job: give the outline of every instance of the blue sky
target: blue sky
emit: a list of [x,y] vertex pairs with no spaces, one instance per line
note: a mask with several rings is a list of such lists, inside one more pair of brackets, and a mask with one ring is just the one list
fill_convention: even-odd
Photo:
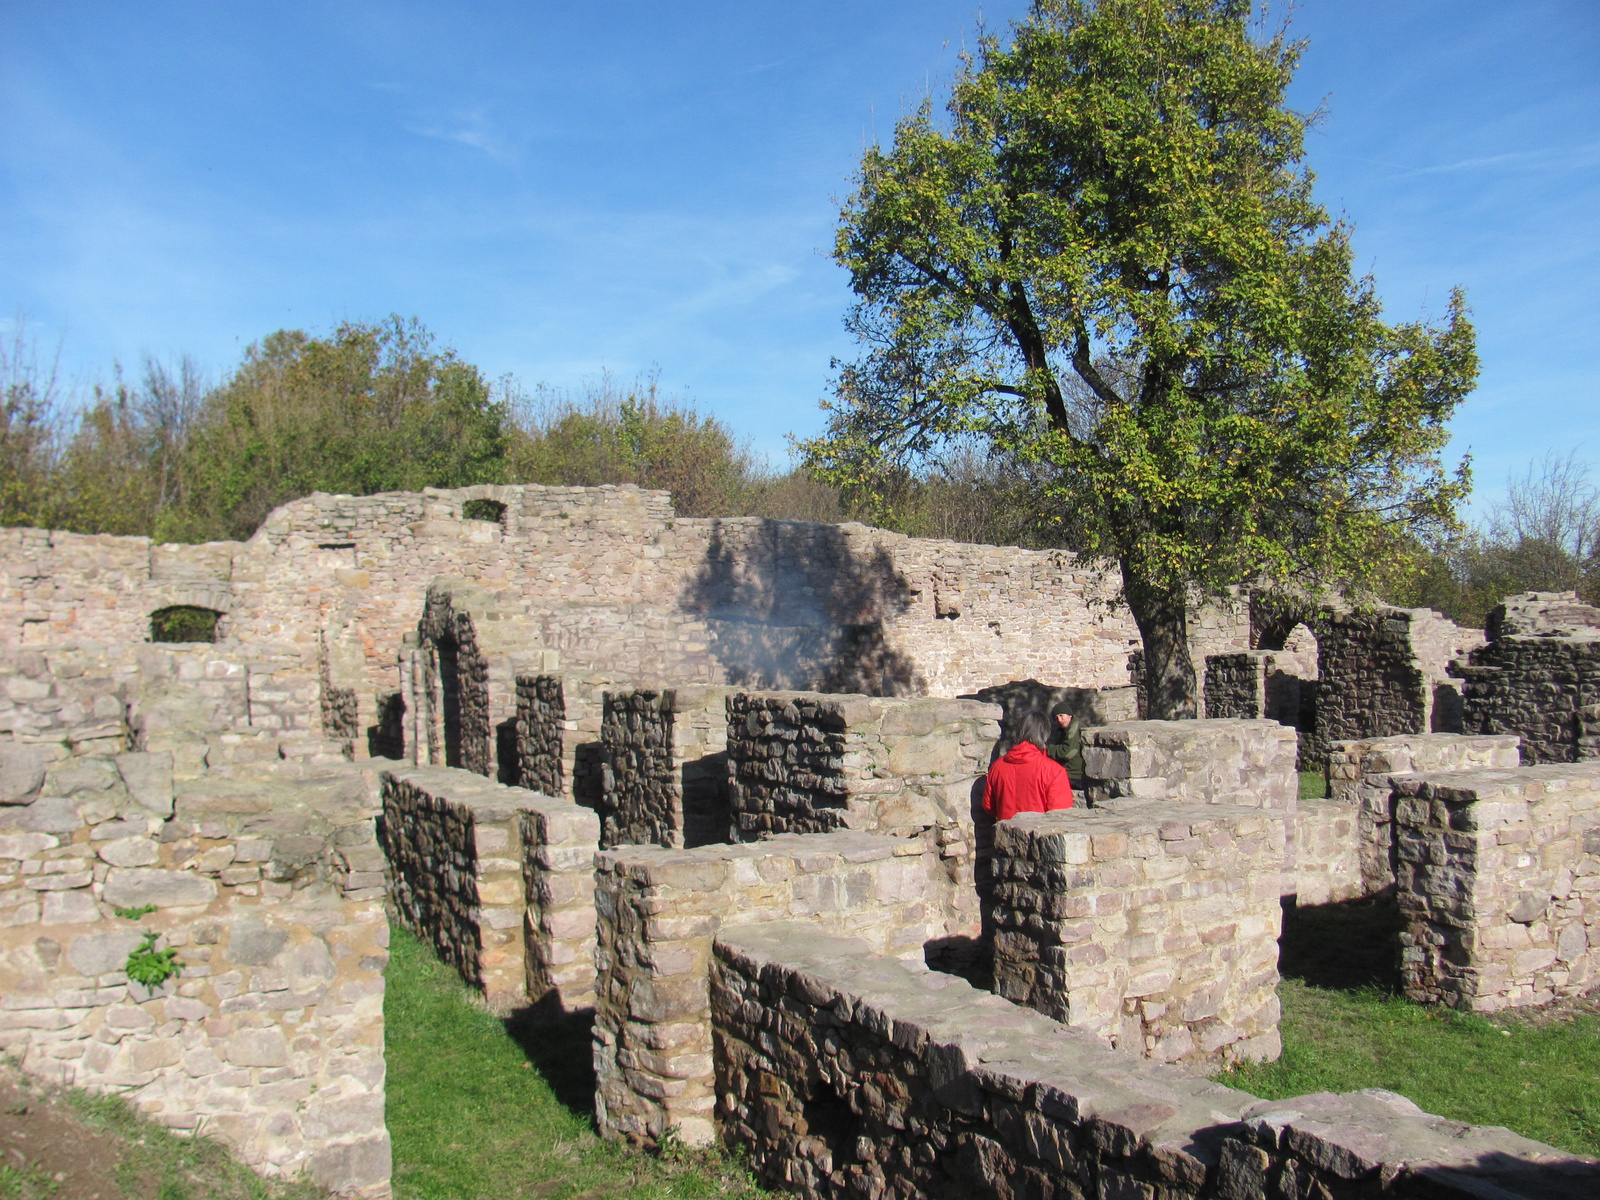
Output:
[[[659,367],[661,385],[725,419],[762,451],[782,456],[785,432],[816,432],[831,359],[853,351],[840,322],[851,296],[827,254],[838,209],[865,141],[890,135],[897,114],[949,79],[979,11],[973,0],[710,0],[483,3],[114,3],[0,0],[0,313],[21,313],[79,381],[104,377],[112,361],[190,353],[217,378],[251,341],[285,325],[325,332],[341,320],[414,314],[488,374],[570,387],[606,368],[623,377]],[[1457,449],[1473,452],[1481,494],[1551,448],[1600,460],[1600,7],[1594,0],[1303,0],[1293,28],[1310,42],[1292,100],[1328,112],[1309,144],[1321,200],[1354,221],[1359,266],[1374,273],[1392,318],[1439,313],[1451,285],[1465,286],[1479,326],[1484,375],[1454,423]],[[1022,15],[1023,2],[984,4],[991,27]]]

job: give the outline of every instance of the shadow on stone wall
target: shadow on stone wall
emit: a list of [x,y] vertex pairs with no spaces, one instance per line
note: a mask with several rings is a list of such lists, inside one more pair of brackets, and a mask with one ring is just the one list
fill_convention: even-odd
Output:
[[1316,987],[1351,991],[1371,987],[1390,994],[1399,990],[1398,964],[1400,920],[1397,906],[1392,894],[1318,905],[1297,906],[1291,896],[1283,900],[1283,927],[1280,939],[1280,974]]
[[708,623],[711,653],[731,685],[751,688],[813,690],[885,696],[923,695],[927,685],[912,661],[887,641],[884,623],[910,609],[917,595],[881,546],[862,553],[851,547],[845,528],[796,522],[748,519],[733,523],[713,520],[705,560],[680,600],[685,610]]

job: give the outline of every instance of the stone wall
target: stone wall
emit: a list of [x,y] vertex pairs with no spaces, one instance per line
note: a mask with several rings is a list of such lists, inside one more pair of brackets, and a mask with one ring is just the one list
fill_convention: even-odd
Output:
[[[1557,617],[1581,615],[1586,606],[1559,603],[1559,598],[1537,603],[1534,599],[1548,594],[1535,593],[1507,600],[1514,616],[1499,618],[1497,639],[1470,654],[1470,665],[1456,668],[1463,679],[1463,723],[1467,732],[1487,734],[1513,733],[1521,737],[1523,761],[1528,764],[1587,761],[1600,758],[1600,629],[1558,622]],[[1508,632],[1527,628],[1547,630],[1538,634]]]
[[602,845],[655,844],[674,849],[732,841],[727,746],[729,688],[703,686],[605,693],[602,738],[604,771],[601,803]]
[[600,853],[597,860],[596,910],[598,923],[595,1051],[597,1120],[602,1135],[651,1142],[672,1129],[688,1144],[711,1141],[714,1098],[708,988],[712,939],[726,925],[803,918],[820,928],[861,938],[876,953],[921,958],[929,941],[975,932],[956,914],[951,881],[935,847],[923,840],[890,838],[846,831],[803,837],[786,834],[758,844],[713,846],[688,851],[629,845]]
[[519,821],[523,851],[523,878],[526,907],[523,929],[527,1003],[539,1015],[558,1016],[593,1009],[595,982],[594,950],[596,937],[594,856],[598,846],[600,828],[597,814],[568,800],[533,794],[521,796]]
[[518,771],[517,786],[555,797],[570,795],[567,783],[570,776],[566,760],[566,706],[561,676],[520,674],[515,677]]
[[[373,841],[371,786],[357,771],[289,782],[175,781],[170,753],[130,753],[109,757],[79,756],[50,763],[37,789],[0,809],[0,1049],[20,1059],[25,1070],[63,1084],[121,1094],[148,1116],[179,1130],[205,1129],[266,1175],[307,1175],[337,1194],[377,1198],[389,1194],[389,1140],[384,1124],[383,999],[388,926],[383,912],[381,858]],[[129,980],[125,966],[150,932],[156,948],[176,950],[180,974],[153,988]],[[42,759],[39,747],[8,745],[3,774],[28,776]]]
[[1481,1011],[1542,1004],[1560,996],[1582,995],[1595,986],[1600,965],[1600,763],[1404,776],[1394,780],[1396,890],[1401,916],[1401,981],[1409,999]]
[[1102,1041],[912,964],[873,957],[866,946],[799,923],[725,929],[716,941],[712,1001],[716,1033],[717,1118],[727,1142],[745,1146],[762,1183],[804,1197],[961,1196],[984,1200],[1019,1197],[1258,1200],[1298,1197],[1578,1200],[1600,1189],[1597,1164],[1493,1127],[1474,1127],[1426,1114],[1399,1095],[1375,1090],[1266,1101],[1105,1046]]
[[[602,735],[605,692],[636,687],[638,682],[626,673],[601,671],[566,671],[559,675],[521,675],[517,677],[519,747],[525,787],[567,797],[598,811],[604,790],[604,761]],[[534,785],[548,782],[553,768],[559,773],[560,791]],[[540,688],[548,699],[536,700]]]
[[442,960],[454,966],[466,982],[482,991],[491,1010],[507,1014],[526,1002],[524,857],[522,811],[531,794],[483,780],[471,773],[443,768],[420,767],[382,772],[383,812],[379,835],[389,866],[393,906],[400,920],[434,948]]
[[1284,895],[1294,895],[1297,905],[1320,905],[1352,899],[1368,893],[1363,881],[1358,833],[1359,823],[1358,806],[1351,802],[1333,799],[1302,799],[1298,801],[1291,827],[1292,869],[1285,872]]
[[[277,644],[290,648],[303,675],[320,680],[325,652],[352,648],[358,660],[353,679],[341,664],[330,685],[355,692],[361,735],[382,737],[386,697],[412,694],[400,677],[416,668],[395,653],[423,610],[429,584],[448,577],[482,589],[537,635],[533,644],[558,654],[564,670],[610,670],[642,680],[812,687],[891,694],[959,694],[1026,675],[1092,689],[1127,685],[1126,653],[1139,636],[1128,614],[1112,607],[1117,578],[1069,554],[916,539],[856,525],[821,525],[750,518],[689,520],[674,516],[665,495],[628,488],[480,487],[359,497],[314,495],[276,509],[248,542],[189,547],[153,547],[146,539],[96,537],[31,530],[0,530],[0,645],[141,642],[149,636],[150,613],[174,603],[198,603],[225,613],[224,636],[247,646]],[[1220,614],[1202,640],[1245,642],[1243,615]],[[464,503],[488,498],[507,506],[499,522],[465,520]],[[321,726],[320,695],[313,695],[306,717]]]
[[1295,730],[1266,720],[1208,719],[1196,721],[1143,721],[1114,724],[1085,731],[1083,744],[1089,799],[1096,803],[1123,798],[1183,800],[1192,803],[1214,803],[1293,812],[1298,795],[1298,777],[1295,770],[1297,744]]
[[1002,706],[1002,738],[1009,740],[1024,715],[1032,711],[1046,717],[1057,704],[1068,704],[1076,721],[1083,727],[1095,726],[1138,719],[1137,689],[1131,685],[1112,688],[1085,688],[1051,685],[1028,679],[982,689],[963,698]]
[[1335,742],[1327,754],[1330,791],[1334,801],[1354,806],[1358,824],[1355,842],[1362,894],[1378,894],[1394,887],[1392,791],[1394,778],[1408,774],[1503,769],[1519,766],[1518,738],[1514,735],[1472,736],[1453,734],[1418,734],[1406,736]]
[[996,825],[994,839],[994,973],[996,993],[1122,1047],[1164,1062],[1191,1061],[1219,1064],[1278,1057],[1277,941],[1281,923],[1279,874],[1287,851],[1284,815],[1227,806],[1148,801],[1117,804],[1113,813],[1091,810],[1023,815]]

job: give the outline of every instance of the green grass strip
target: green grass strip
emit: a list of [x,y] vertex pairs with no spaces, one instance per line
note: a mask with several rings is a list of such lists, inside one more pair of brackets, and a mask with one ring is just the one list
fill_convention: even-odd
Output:
[[655,1156],[599,1139],[593,1132],[589,1029],[578,1023],[539,1027],[503,1022],[485,1011],[472,992],[417,939],[397,927],[393,935],[386,990],[387,1120],[394,1146],[394,1186],[398,1200],[499,1200],[515,1196],[566,1200],[593,1197],[759,1197],[745,1172],[717,1154],[682,1150]]

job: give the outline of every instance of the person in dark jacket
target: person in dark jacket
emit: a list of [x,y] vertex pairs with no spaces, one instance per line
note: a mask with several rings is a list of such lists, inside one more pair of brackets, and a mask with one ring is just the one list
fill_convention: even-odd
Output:
[[1066,769],[1075,793],[1081,792],[1084,786],[1085,772],[1082,748],[1082,733],[1069,704],[1060,702],[1051,709],[1050,741],[1045,748],[1047,754]]
[[983,809],[996,820],[1005,820],[1022,812],[1044,812],[1070,808],[1074,805],[1072,788],[1066,771],[1043,752],[1049,738],[1049,728],[1044,718],[1034,711],[1022,718],[1013,748],[990,766],[984,790]]

